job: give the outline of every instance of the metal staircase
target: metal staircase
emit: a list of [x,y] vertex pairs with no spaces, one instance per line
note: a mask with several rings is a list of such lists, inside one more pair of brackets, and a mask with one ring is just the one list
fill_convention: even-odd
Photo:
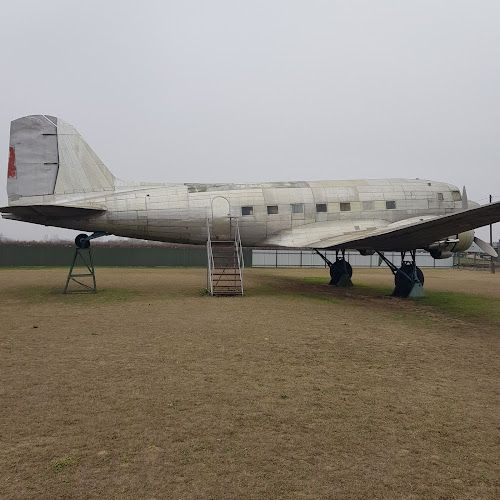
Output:
[[212,239],[209,221],[207,220],[208,237],[207,244],[207,255],[208,259],[207,276],[207,289],[212,296],[243,296],[243,271],[244,267],[243,252],[238,223],[237,219],[233,219],[235,226],[234,235],[234,239]]

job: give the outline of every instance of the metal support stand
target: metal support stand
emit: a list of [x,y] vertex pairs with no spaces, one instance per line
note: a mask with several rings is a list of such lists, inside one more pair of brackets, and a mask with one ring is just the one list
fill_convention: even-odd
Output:
[[[93,264],[91,248],[80,248],[76,247],[73,259],[66,282],[63,292],[63,294],[74,293],[95,293],[97,292],[94,268]],[[79,265],[87,268],[88,273],[82,273],[74,274],[74,267]],[[80,286],[77,290],[68,290],[68,287],[71,280]],[[91,282],[92,286],[81,281],[82,278],[92,278]]]
[[[79,234],[75,239],[76,248],[72,263],[64,289],[62,294],[73,293],[95,293],[97,292],[94,268],[92,256],[92,252],[90,246],[90,241],[93,239],[108,235],[110,234],[102,231],[96,231],[90,235],[84,234]],[[86,267],[89,273],[77,274],[73,273],[75,266]],[[69,291],[68,287],[71,280],[78,284],[80,288],[76,290]],[[93,287],[75,278],[91,278]],[[77,262],[79,257],[80,262]]]
[[354,285],[351,280],[352,274],[352,268],[350,264],[345,259],[345,249],[341,250],[343,256],[339,259],[339,250],[336,250],[336,261],[333,263],[326,258],[317,248],[315,251],[325,262],[330,268],[330,272],[331,280],[329,284],[334,286],[343,287],[350,287]]

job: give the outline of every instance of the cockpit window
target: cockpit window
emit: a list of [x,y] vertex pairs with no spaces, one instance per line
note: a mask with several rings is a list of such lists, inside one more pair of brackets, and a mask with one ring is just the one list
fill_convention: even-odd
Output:
[[462,199],[462,197],[459,191],[452,191],[453,200],[456,201],[461,201]]

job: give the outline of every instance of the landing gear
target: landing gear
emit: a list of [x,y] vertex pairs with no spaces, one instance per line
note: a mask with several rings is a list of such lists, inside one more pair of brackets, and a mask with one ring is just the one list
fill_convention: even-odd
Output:
[[345,287],[349,287],[353,286],[351,279],[353,271],[351,265],[345,259],[345,250],[341,250],[343,256],[339,257],[339,250],[336,251],[336,261],[333,263],[326,258],[325,256],[316,249],[315,248],[316,253],[326,262],[329,267],[330,271],[331,280],[329,284],[335,286]]
[[399,269],[383,255],[383,253],[377,251],[377,253],[382,260],[386,263],[395,277],[395,287],[392,296],[405,298],[412,297],[424,297],[425,293],[423,288],[424,280],[423,272],[417,267],[415,262],[416,250],[410,251],[411,260],[405,260],[405,256],[406,252],[401,252],[401,266]]
[[75,243],[78,248],[82,248],[82,249],[91,247],[90,246],[90,240],[87,239],[89,235],[85,234],[79,234],[75,239]]
[[90,247],[90,241],[93,239],[111,234],[106,232],[101,231],[97,231],[88,236],[88,235],[83,233],[78,235],[75,239],[75,243],[78,248],[86,249]]

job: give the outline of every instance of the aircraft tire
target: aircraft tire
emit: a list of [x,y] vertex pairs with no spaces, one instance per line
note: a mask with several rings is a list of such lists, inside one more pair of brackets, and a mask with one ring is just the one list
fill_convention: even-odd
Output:
[[335,261],[330,267],[331,284],[337,284],[343,275],[347,273],[351,279],[353,273],[351,265],[346,261],[340,260]]
[[78,235],[75,239],[75,243],[78,248],[83,248],[81,249],[89,248],[90,246],[90,241],[85,239],[89,236],[88,235],[83,233]]
[[[397,272],[395,276],[395,287],[397,291],[399,296],[406,297],[411,291],[413,287],[414,283],[406,277],[412,274],[412,264],[404,264],[399,270],[403,272]],[[424,283],[424,277],[423,273],[419,267],[416,267],[416,271],[417,277],[419,281],[423,286]]]

